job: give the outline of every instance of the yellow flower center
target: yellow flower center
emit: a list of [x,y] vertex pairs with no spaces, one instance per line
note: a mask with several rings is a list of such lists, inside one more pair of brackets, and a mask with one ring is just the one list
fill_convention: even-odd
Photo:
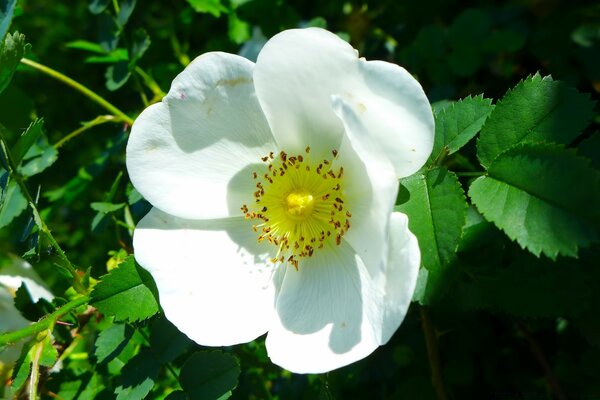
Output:
[[350,227],[351,212],[344,207],[344,168],[337,165],[337,150],[332,151],[333,158],[315,162],[311,162],[310,150],[308,146],[303,154],[291,156],[282,151],[277,157],[272,152],[261,160],[267,164],[267,172],[261,176],[255,172],[251,173],[256,182],[255,202],[249,205],[245,204],[240,208],[248,219],[255,219],[259,222],[253,226],[259,242],[266,242],[277,247],[277,253],[271,262],[278,263],[288,262],[298,270],[300,258],[311,257],[317,251],[333,244],[339,245],[343,236]]

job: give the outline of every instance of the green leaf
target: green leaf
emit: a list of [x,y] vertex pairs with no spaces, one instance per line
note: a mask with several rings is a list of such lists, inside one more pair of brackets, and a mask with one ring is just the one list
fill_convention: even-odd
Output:
[[464,193],[455,174],[443,168],[435,168],[428,171],[418,173],[401,181],[401,184],[409,191],[409,199],[404,203],[396,206],[396,210],[405,213],[409,219],[409,229],[417,236],[422,256],[422,265],[426,270],[426,282],[421,282],[423,291],[416,297],[422,304],[428,304],[434,297],[439,295],[448,285],[443,283],[442,277],[447,273],[444,269],[454,258],[461,236],[463,226],[465,222],[467,207]]
[[24,345],[21,351],[21,354],[14,367],[12,377],[13,381],[11,387],[13,392],[17,392],[25,383],[31,371],[32,350],[35,348],[35,343],[32,339]]
[[97,43],[92,42],[84,40],[76,40],[66,44],[66,47],[69,48],[101,54],[105,54],[105,50]]
[[106,363],[117,357],[130,340],[134,332],[134,331],[128,324],[114,324],[102,331],[101,331],[95,343],[95,354],[98,363]]
[[491,103],[491,99],[485,99],[482,95],[474,97],[467,97],[444,108],[435,115],[435,132],[434,145],[430,161],[435,160],[440,154],[445,146],[448,150],[448,154],[452,154],[462,147],[477,134],[492,111],[494,106]]
[[119,12],[116,21],[118,25],[121,29],[125,26],[129,19],[136,5],[137,0],[122,0],[119,5]]
[[0,35],[0,94],[4,91],[10,82],[18,65],[26,50],[27,46],[24,35],[15,32],[14,34],[8,34],[2,43]]
[[180,377],[180,382],[182,387],[191,400],[198,399],[217,399],[231,391],[237,386],[238,379],[240,372],[239,362],[236,357],[230,354],[217,351],[209,352],[197,352],[187,359],[181,370]]
[[156,360],[149,349],[144,349],[130,360],[127,363],[123,368],[119,379],[121,383],[115,390],[117,400],[140,400],[145,398],[152,388],[157,377],[161,366]]
[[123,203],[120,203],[116,204],[105,202],[94,202],[90,204],[91,208],[96,211],[107,214],[118,210],[122,208],[127,204]]
[[133,38],[133,42],[130,49],[129,54],[129,66],[130,70],[135,67],[136,63],[141,59],[150,46],[151,42],[150,37],[144,29],[139,29],[134,32]]
[[153,321],[150,342],[150,347],[153,353],[161,363],[167,363],[171,362],[180,355],[184,353],[193,343],[188,337],[183,334],[171,323],[165,318],[161,316]]
[[127,321],[132,322],[146,319],[157,313],[159,309],[156,286],[150,274],[135,263],[133,256],[129,256],[125,261],[102,278],[101,282],[96,285],[91,295],[91,304],[96,307],[104,314],[114,316],[116,321]]
[[471,184],[469,195],[480,212],[502,230],[513,240],[537,256],[542,253],[554,260],[558,254],[576,257],[580,246],[585,246],[598,240],[598,229],[600,194],[600,174],[591,168],[588,160],[578,157],[573,150],[565,150],[562,146],[546,144],[522,144],[502,154],[490,165],[487,176],[480,177]]
[[37,119],[29,125],[29,126],[21,136],[11,151],[12,158],[15,165],[19,165],[32,146],[35,144],[42,134],[43,130],[43,126],[44,122],[43,119]]
[[106,86],[108,90],[113,91],[117,90],[121,87],[127,82],[131,75],[129,68],[129,63],[125,61],[120,61],[115,64],[108,67],[105,75],[106,79]]
[[499,101],[483,127],[477,145],[477,155],[483,166],[488,168],[494,159],[502,153],[517,144],[525,142],[551,142],[568,144],[579,135],[580,131],[586,127],[593,114],[594,102],[589,100],[589,95],[580,94],[574,89],[559,81],[555,81],[549,76],[543,78],[538,74],[519,83]]
[[16,0],[0,0],[0,41],[1,43],[8,30],[13,17],[16,3]]
[[3,201],[0,205],[0,228],[3,228],[12,222],[14,218],[18,217],[27,207],[27,201],[21,192],[21,190],[18,185],[14,180],[9,181]]
[[102,13],[108,6],[110,2],[110,0],[91,0],[88,6],[88,8],[91,13],[96,15]]
[[25,162],[19,169],[20,174],[27,177],[33,176],[42,172],[53,164],[58,158],[58,151],[48,143],[46,136],[42,134],[34,145],[30,147],[24,158]]
[[588,138],[584,140],[579,144],[578,149],[578,154],[587,158],[591,160],[592,166],[600,171],[600,132],[596,132]]
[[196,12],[203,13],[209,13],[215,17],[219,17],[223,13],[228,13],[228,9],[222,4],[221,0],[186,0],[190,5]]

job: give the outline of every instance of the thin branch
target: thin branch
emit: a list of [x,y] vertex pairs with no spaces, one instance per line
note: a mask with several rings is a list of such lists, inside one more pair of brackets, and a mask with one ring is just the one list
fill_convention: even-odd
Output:
[[530,346],[530,350],[541,368],[553,394],[558,400],[567,400],[567,398],[558,382],[558,381],[539,344],[528,328],[522,322],[517,322],[517,328],[524,337]]
[[67,85],[73,88],[101,106],[108,111],[121,119],[130,125],[133,124],[134,120],[102,97],[97,94],[93,91],[67,76],[49,67],[26,58],[21,59],[21,63],[40,71],[53,78],[58,80]]
[[429,308],[426,306],[420,306],[419,308],[426,344],[430,368],[431,368],[431,380],[438,400],[447,400],[448,398],[442,372],[437,339],[435,329],[432,322]]

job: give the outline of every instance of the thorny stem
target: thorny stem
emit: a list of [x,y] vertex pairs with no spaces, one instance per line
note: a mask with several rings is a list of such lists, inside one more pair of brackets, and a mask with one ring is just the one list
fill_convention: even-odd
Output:
[[134,120],[105,99],[86,87],[65,75],[51,68],[26,58],[22,58],[20,62],[39,71],[53,78],[58,80],[80,92],[91,100],[95,102],[114,115],[130,125],[133,124]]
[[426,344],[429,363],[431,370],[431,380],[438,400],[447,400],[448,398],[442,373],[439,351],[436,334],[431,318],[430,311],[427,306],[420,306],[419,308]]
[[16,343],[23,339],[41,332],[54,326],[59,319],[74,309],[85,304],[90,300],[88,296],[81,296],[67,303],[53,312],[44,317],[37,322],[27,326],[19,330],[2,334],[0,337],[0,347],[7,345]]
[[560,400],[566,400],[567,398],[559,384],[557,379],[544,354],[540,346],[525,324],[518,322],[517,327],[528,343],[531,351],[534,357],[540,366],[544,374],[552,392],[555,397]]
[[41,217],[39,211],[35,202],[31,196],[24,182],[18,172],[16,166],[13,161],[6,142],[1,132],[0,133],[0,149],[5,155],[8,165],[11,178],[15,180],[32,211],[34,219],[40,230],[47,238],[52,246],[56,251],[58,255],[64,263],[64,265],[69,271],[73,277],[75,282],[74,286],[77,290],[80,277],[76,270],[52,234],[50,230]]

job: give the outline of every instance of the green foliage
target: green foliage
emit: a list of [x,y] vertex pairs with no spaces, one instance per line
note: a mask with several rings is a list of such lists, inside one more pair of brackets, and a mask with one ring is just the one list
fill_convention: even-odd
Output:
[[454,173],[442,168],[434,168],[404,179],[400,182],[409,193],[409,198],[403,203],[396,206],[396,210],[407,214],[409,218],[409,228],[418,238],[421,251],[422,263],[428,277],[426,284],[422,284],[415,295],[415,299],[423,304],[427,304],[445,288],[444,277],[448,273],[445,269],[454,259],[465,221],[467,208],[464,193]]
[[3,42],[0,42],[0,94],[4,91],[10,82],[16,69],[28,46],[25,41],[25,36],[16,32],[13,35],[9,34],[4,38]]
[[558,254],[577,257],[578,247],[587,245],[598,240],[600,192],[600,174],[589,167],[589,163],[585,160],[557,145],[546,145],[524,144],[515,147],[501,154],[489,167],[487,176],[478,178],[470,187],[469,194],[474,203],[486,218],[493,222],[511,238],[536,255],[543,253],[554,260]]
[[115,269],[103,277],[101,282],[96,285],[91,295],[91,303],[106,315],[115,317],[115,321],[127,321],[132,322],[146,319],[157,313],[159,309],[156,286],[149,273],[135,263],[133,256],[130,256]]
[[209,352],[198,352],[189,357],[183,366],[181,371],[180,380],[182,387],[190,400],[197,399],[226,399],[231,395],[231,391],[237,386],[240,372],[239,361],[232,355],[218,351],[211,351]]
[[559,81],[555,81],[550,77],[542,77],[537,74],[520,83],[506,94],[498,103],[483,128],[477,145],[478,157],[484,167],[489,167],[493,160],[506,150],[519,143],[551,142],[569,144],[580,134],[582,129],[586,127],[592,115],[594,102],[590,101],[589,96],[583,95]]
[[[439,365],[447,398],[599,397],[600,271],[598,267],[600,143],[598,109],[600,73],[600,22],[594,2],[470,2],[464,6],[438,0],[429,3],[382,0],[314,2],[271,0],[192,0],[172,2],[121,0],[93,0],[50,6],[41,0],[0,0],[0,274],[26,259],[56,297],[53,302],[33,302],[25,287],[10,292],[20,315],[36,321],[72,299],[91,296],[90,305],[60,317],[53,327],[20,340],[24,347],[15,365],[0,366],[0,398],[27,398],[30,372],[39,377],[39,398],[112,399],[274,398],[283,399],[404,398],[435,399],[430,370]],[[409,215],[409,227],[420,243],[422,262],[414,304],[390,342],[365,359],[325,375],[293,375],[270,363],[263,339],[210,352],[183,336],[161,313],[154,283],[131,257],[133,228],[151,207],[127,180],[125,150],[131,119],[164,96],[174,77],[195,57],[209,51],[226,51],[254,59],[267,39],[283,29],[309,26],[327,27],[359,50],[361,56],[398,63],[418,78],[434,108],[436,128],[433,151],[425,168],[402,181],[397,209]],[[124,112],[120,116],[20,60],[24,56],[67,75]],[[439,352],[439,362],[432,360],[423,333],[423,310],[429,310]],[[0,330],[7,321],[0,306]],[[17,346],[0,349],[1,358]],[[547,367],[539,368],[539,353]],[[50,369],[58,358],[61,368]]]
[[478,133],[493,109],[490,99],[486,99],[482,95],[474,97],[468,97],[454,103],[436,113],[435,118],[435,133],[433,150],[429,161],[434,161],[440,157],[444,148],[448,155],[456,152],[474,137]]

